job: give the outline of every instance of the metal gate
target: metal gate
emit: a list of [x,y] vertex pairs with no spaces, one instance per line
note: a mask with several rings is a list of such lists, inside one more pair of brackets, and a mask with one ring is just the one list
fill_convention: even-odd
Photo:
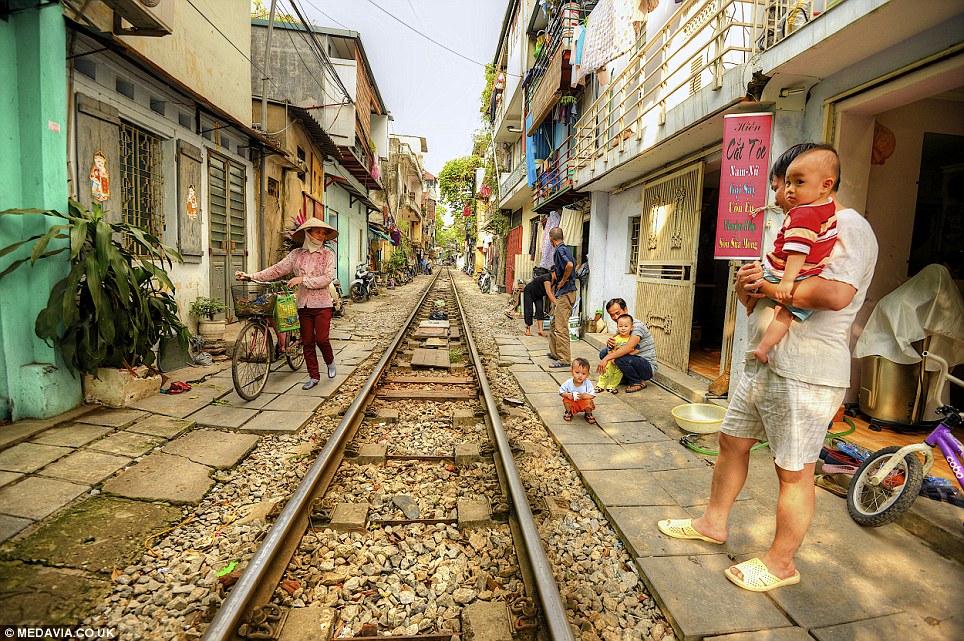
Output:
[[688,371],[702,194],[703,162],[699,161],[680,170],[647,183],[644,189],[639,244],[639,259],[636,267],[637,285],[634,315],[644,321],[654,337],[658,359],[674,368],[684,372]]
[[229,317],[233,316],[234,305],[230,293],[230,285],[234,280],[234,273],[245,269],[246,248],[245,193],[246,179],[244,166],[230,161],[226,158],[208,151],[208,186],[210,221],[211,297],[221,298],[227,303]]
[[518,226],[510,230],[507,238],[505,282],[507,293],[512,293],[515,286],[515,257],[521,254],[522,244],[522,227]]

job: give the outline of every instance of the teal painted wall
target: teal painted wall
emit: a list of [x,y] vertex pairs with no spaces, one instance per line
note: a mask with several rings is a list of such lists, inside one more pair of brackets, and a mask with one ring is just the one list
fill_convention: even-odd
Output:
[[[0,21],[0,85],[0,147],[0,210],[15,208],[39,208],[66,211],[68,195],[66,128],[67,105],[66,86],[66,31],[61,4],[54,3],[13,13],[7,21]],[[22,266],[0,282],[0,417],[14,419],[53,416],[81,404],[80,379],[69,374],[55,351],[34,334],[34,322],[54,284],[67,273],[67,257],[60,255],[32,266]],[[0,248],[48,230],[55,220],[32,216],[17,217],[7,216],[0,219]],[[0,271],[27,252],[0,258]]]

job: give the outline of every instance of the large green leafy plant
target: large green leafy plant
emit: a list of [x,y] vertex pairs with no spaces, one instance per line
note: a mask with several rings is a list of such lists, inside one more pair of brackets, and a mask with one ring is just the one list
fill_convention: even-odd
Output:
[[[162,336],[176,337],[185,347],[190,337],[188,329],[180,322],[173,284],[166,271],[174,260],[183,261],[179,254],[143,229],[130,224],[108,222],[99,202],[90,210],[72,199],[67,214],[51,210],[6,210],[1,215],[46,215],[63,220],[46,231],[0,250],[0,259],[33,242],[32,255],[13,261],[0,275],[0,279],[24,264],[69,251],[70,272],[51,289],[46,308],[37,317],[34,330],[40,338],[59,347],[67,367],[73,372],[94,373],[98,367],[128,368],[154,364],[153,348]],[[67,245],[48,250],[52,241],[69,241]]]

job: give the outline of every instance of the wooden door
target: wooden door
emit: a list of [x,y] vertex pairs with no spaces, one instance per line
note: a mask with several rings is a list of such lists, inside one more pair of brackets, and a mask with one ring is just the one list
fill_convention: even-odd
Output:
[[688,369],[702,194],[703,162],[699,161],[646,184],[644,188],[639,245],[639,259],[636,267],[637,286],[634,316],[643,320],[653,335],[659,360],[685,373]]
[[208,151],[208,185],[210,220],[209,244],[211,285],[211,297],[222,298],[228,306],[228,316],[233,316],[233,300],[230,294],[230,286],[234,281],[234,272],[244,270],[247,254],[245,208],[245,193],[246,179],[244,167],[224,157]]
[[515,257],[521,254],[522,244],[522,227],[518,226],[510,230],[507,238],[505,282],[507,293],[512,293],[515,286]]

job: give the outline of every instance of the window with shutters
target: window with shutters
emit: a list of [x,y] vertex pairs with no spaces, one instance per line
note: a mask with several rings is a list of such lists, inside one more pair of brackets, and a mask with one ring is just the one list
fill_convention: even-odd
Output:
[[245,168],[217,154],[209,152],[209,193],[211,216],[211,248],[221,253],[243,254],[245,245]]
[[639,255],[640,216],[636,216],[629,219],[629,232],[630,244],[629,261],[627,273],[635,273],[638,261]]
[[162,203],[163,185],[161,141],[159,137],[126,122],[122,122],[120,128],[120,148],[121,208],[124,222],[142,228],[156,237],[160,237],[163,229],[163,214]]

